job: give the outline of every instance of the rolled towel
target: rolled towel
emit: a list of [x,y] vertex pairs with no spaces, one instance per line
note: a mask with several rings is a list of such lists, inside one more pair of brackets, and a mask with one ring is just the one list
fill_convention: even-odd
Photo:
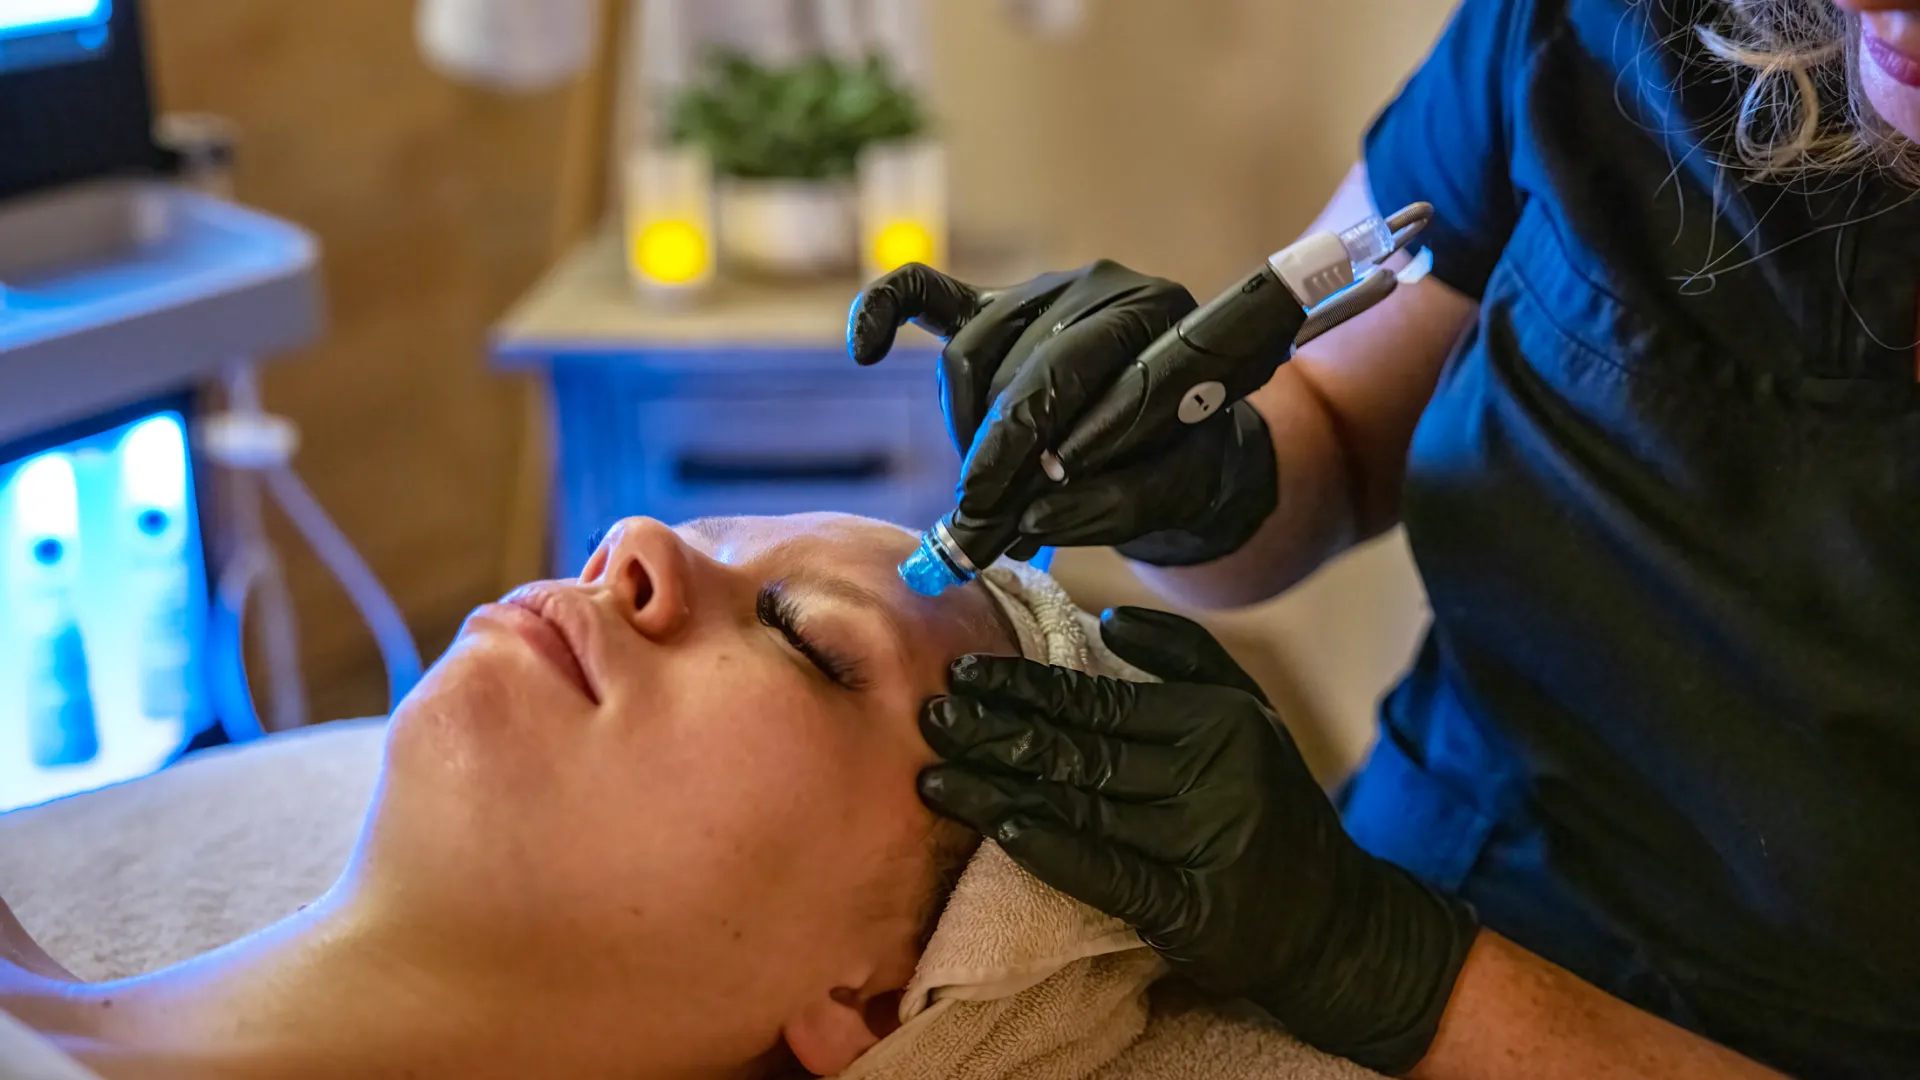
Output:
[[[841,1075],[854,1080],[1082,1080],[1119,1056],[1147,1028],[1149,985],[1165,971],[1164,964],[1129,927],[1039,882],[990,841],[983,843],[960,878],[900,1005],[901,1026]],[[1096,620],[1078,608],[1049,576],[1018,563],[991,568],[982,580],[1013,626],[1026,658],[1097,674],[1143,681],[1151,677],[1116,658],[1099,640]]]

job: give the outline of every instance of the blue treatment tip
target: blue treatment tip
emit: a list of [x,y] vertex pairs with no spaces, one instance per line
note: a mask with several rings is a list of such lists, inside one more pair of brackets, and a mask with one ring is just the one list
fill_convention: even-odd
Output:
[[935,535],[930,531],[915,551],[899,568],[899,576],[915,593],[928,597],[936,597],[949,588],[965,584],[968,579],[958,575],[950,563],[937,551]]

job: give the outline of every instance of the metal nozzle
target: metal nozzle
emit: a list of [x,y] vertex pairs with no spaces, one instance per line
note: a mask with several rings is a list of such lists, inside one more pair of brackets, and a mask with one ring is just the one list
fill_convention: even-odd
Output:
[[1434,217],[1434,209],[1430,203],[1419,202],[1408,205],[1385,220],[1387,228],[1392,230],[1394,251],[1406,250]]

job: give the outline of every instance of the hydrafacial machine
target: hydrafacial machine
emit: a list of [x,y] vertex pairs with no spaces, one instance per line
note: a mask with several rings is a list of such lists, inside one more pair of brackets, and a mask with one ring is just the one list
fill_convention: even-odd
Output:
[[[193,745],[248,737],[301,722],[297,643],[260,518],[264,498],[276,500],[344,583],[377,632],[396,698],[419,674],[417,653],[392,604],[287,466],[298,437],[289,423],[260,411],[251,364],[313,340],[322,325],[314,242],[299,228],[191,189],[181,178],[183,155],[155,144],[135,0],[0,0],[0,811],[132,778],[164,766]],[[254,713],[241,635],[250,597],[275,694],[266,725]],[[224,413],[201,408],[223,384]]]

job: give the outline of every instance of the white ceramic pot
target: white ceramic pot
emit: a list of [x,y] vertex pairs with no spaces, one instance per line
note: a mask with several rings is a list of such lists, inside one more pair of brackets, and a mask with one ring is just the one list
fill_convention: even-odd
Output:
[[848,182],[780,180],[751,180],[726,177],[718,185],[717,211],[721,257],[726,268],[752,273],[788,277],[838,273],[848,271],[855,262],[857,239],[854,189]]

